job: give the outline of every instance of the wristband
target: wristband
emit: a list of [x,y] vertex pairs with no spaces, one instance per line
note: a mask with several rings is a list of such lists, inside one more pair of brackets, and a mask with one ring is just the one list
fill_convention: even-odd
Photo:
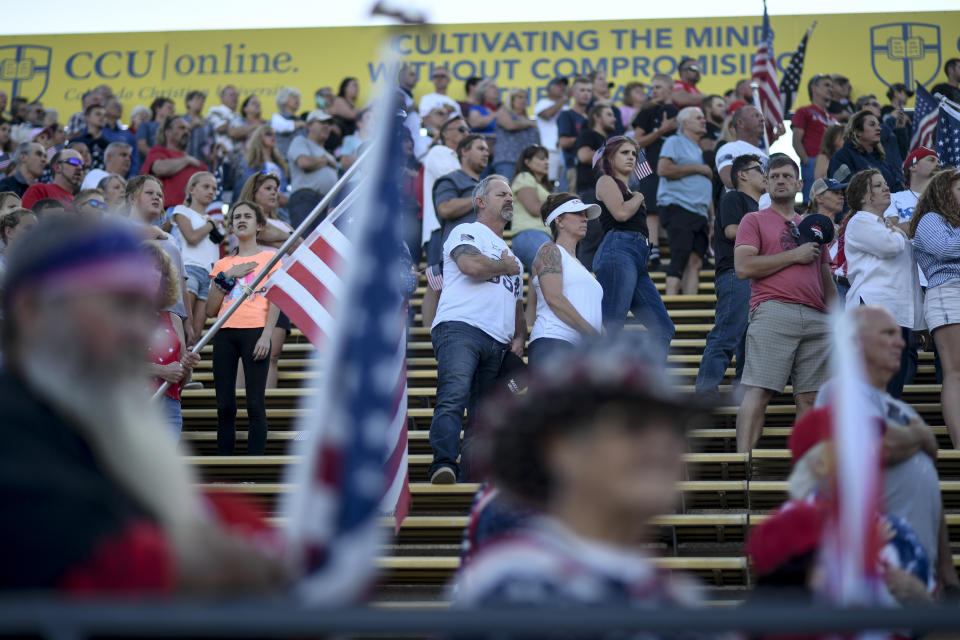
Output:
[[225,293],[229,293],[236,285],[236,278],[227,278],[224,272],[220,271],[214,279],[214,284]]

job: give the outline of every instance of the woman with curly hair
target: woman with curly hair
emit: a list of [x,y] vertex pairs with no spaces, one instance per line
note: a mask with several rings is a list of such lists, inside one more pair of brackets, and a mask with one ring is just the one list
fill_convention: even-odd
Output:
[[831,158],[828,167],[827,176],[844,183],[850,175],[868,169],[876,169],[880,171],[892,192],[903,191],[902,174],[886,162],[886,154],[881,143],[882,127],[879,119],[869,110],[861,110],[852,116],[844,129],[844,144]]
[[286,207],[288,199],[287,189],[288,185],[287,180],[288,164],[277,147],[277,134],[271,125],[261,125],[251,134],[244,159],[244,170],[243,179],[246,180],[256,173],[271,174],[276,176],[279,180],[278,195],[279,208]]
[[911,220],[909,231],[918,263],[928,282],[924,304],[924,313],[927,326],[933,337],[943,367],[943,382],[941,392],[942,412],[955,449],[960,443],[960,170],[950,169],[935,174],[920,198]]

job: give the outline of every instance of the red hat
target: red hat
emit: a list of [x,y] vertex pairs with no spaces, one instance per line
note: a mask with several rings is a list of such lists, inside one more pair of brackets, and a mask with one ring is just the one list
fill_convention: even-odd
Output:
[[765,521],[753,529],[746,546],[746,550],[755,571],[759,575],[765,575],[775,570],[791,558],[808,552],[816,548],[820,542],[825,516],[824,512],[813,504],[796,501],[789,501]]
[[908,155],[904,162],[903,167],[905,173],[910,167],[921,159],[928,156],[933,156],[939,158],[938,153],[934,150],[923,146],[919,146]]
[[788,440],[788,444],[791,451],[793,462],[797,463],[807,451],[823,440],[829,440],[832,436],[832,422],[831,411],[829,407],[821,407],[809,411],[796,421],[792,429]]

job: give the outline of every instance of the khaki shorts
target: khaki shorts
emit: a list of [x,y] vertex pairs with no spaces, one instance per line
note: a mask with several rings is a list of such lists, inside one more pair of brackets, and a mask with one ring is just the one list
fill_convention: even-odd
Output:
[[788,381],[792,379],[795,394],[815,392],[829,379],[829,356],[831,349],[831,333],[828,315],[805,305],[765,300],[750,312],[746,341],[745,365],[742,380],[742,384],[779,392],[783,391]]

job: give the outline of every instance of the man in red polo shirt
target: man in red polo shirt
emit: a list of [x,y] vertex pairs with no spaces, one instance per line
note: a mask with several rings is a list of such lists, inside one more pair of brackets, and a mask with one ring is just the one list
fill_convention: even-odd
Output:
[[24,193],[22,199],[23,208],[31,208],[37,201],[48,198],[55,199],[62,203],[66,209],[72,208],[73,197],[83,180],[85,173],[85,165],[78,151],[71,149],[65,149],[58,152],[51,161],[54,178],[51,183],[42,183],[36,182],[30,185]]
[[680,109],[689,106],[701,106],[703,96],[696,86],[701,77],[699,66],[696,60],[685,56],[678,66],[678,79],[673,83],[672,102]]
[[140,172],[142,174],[150,174],[159,178],[163,187],[165,206],[170,207],[182,204],[185,198],[185,188],[191,176],[199,171],[210,171],[204,163],[185,152],[190,140],[190,131],[185,121],[176,115],[165,119],[157,138],[158,144],[150,148]]
[[820,150],[822,139],[827,127],[838,122],[827,110],[833,94],[833,81],[829,75],[817,74],[808,81],[808,94],[812,104],[797,109],[791,121],[791,127],[793,134],[793,146],[800,159],[801,175],[803,182],[803,201],[808,202],[810,188],[814,181],[815,160]]

